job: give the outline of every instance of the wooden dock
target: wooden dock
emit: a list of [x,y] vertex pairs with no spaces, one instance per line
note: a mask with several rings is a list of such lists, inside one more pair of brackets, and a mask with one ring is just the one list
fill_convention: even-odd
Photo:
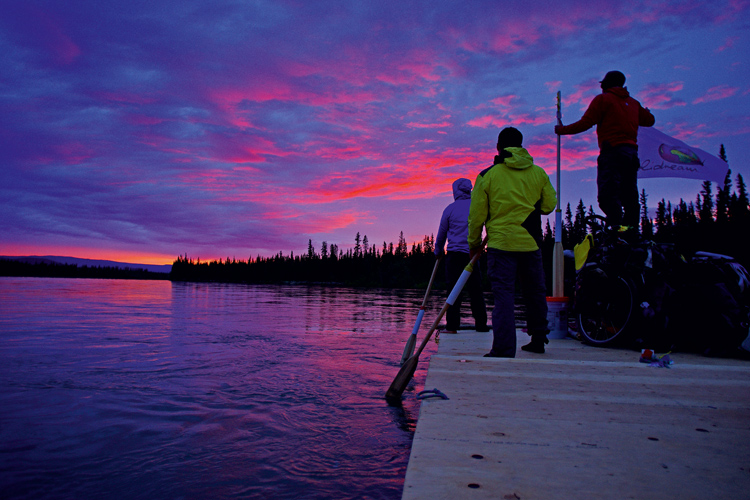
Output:
[[491,334],[467,331],[441,336],[438,353],[431,356],[426,383],[407,396],[413,398],[418,390],[439,388],[449,399],[423,399],[401,497],[405,500],[515,499],[750,499],[750,361],[708,358],[690,354],[672,354],[672,368],[657,368],[639,362],[639,352],[591,347],[571,338],[551,340],[543,356],[520,351],[530,337],[518,330],[519,351],[515,359],[483,358],[491,343]]

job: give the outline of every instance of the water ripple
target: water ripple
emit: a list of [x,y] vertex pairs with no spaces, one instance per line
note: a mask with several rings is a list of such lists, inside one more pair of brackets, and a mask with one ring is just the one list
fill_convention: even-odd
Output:
[[[102,280],[0,278],[0,465],[3,496],[9,498],[160,498],[399,499],[419,405],[412,396],[401,406],[388,406],[382,396],[397,372],[402,350],[423,297],[421,291],[356,290],[310,286],[260,286]],[[421,362],[414,379],[421,388],[427,365]],[[428,314],[435,314],[442,304],[436,298]]]

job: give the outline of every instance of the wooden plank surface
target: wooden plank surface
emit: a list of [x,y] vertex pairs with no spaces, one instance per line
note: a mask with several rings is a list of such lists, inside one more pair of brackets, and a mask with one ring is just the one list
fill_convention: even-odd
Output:
[[[519,351],[517,359],[482,358],[491,343],[491,333],[464,331],[456,335],[442,335],[438,353],[431,357],[424,389],[440,389],[450,400],[427,399],[422,402],[405,481],[403,499],[490,499],[681,498],[750,498],[750,362],[675,353],[673,368],[655,368],[639,362],[639,352],[589,347],[573,339],[551,340],[544,356]],[[519,346],[528,341],[528,335],[519,331]]]

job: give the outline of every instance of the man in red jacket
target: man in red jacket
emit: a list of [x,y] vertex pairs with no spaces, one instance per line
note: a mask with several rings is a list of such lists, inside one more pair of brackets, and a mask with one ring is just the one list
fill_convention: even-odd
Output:
[[561,125],[555,126],[555,133],[559,135],[569,135],[581,133],[596,125],[596,129],[600,151],[597,174],[598,202],[612,228],[624,230],[630,229],[637,233],[640,217],[639,195],[637,184],[637,172],[640,166],[638,155],[637,136],[639,126],[649,127],[654,125],[655,119],[648,108],[644,108],[636,99],[632,98],[624,85],[626,76],[618,71],[609,71],[601,82],[602,93],[595,97],[580,120],[567,126]]

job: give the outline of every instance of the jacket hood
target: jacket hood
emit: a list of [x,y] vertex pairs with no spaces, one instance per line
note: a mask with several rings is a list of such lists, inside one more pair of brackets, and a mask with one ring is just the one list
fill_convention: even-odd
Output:
[[505,158],[504,163],[510,168],[520,170],[527,168],[533,165],[533,158],[524,147],[509,147],[504,150],[511,154],[510,158]]
[[452,187],[454,200],[465,199],[471,199],[472,184],[470,180],[465,178],[460,178],[453,182]]
[[611,93],[617,96],[622,98],[626,98],[630,96],[629,92],[626,87],[611,87],[602,91],[604,92],[602,93]]

